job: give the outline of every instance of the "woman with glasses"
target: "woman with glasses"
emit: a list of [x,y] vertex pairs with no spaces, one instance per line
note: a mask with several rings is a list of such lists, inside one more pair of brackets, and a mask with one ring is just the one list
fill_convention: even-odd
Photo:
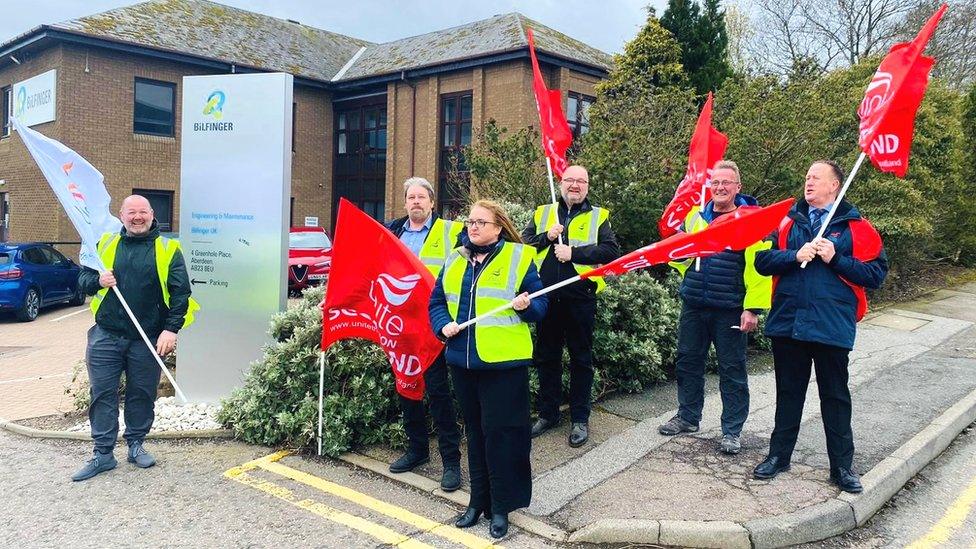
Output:
[[[480,200],[472,205],[466,224],[468,239],[449,256],[437,280],[429,305],[431,325],[437,335],[446,341],[446,362],[451,366],[454,388],[466,427],[471,494],[467,510],[454,522],[458,528],[474,526],[483,514],[491,516],[489,531],[492,537],[500,538],[508,532],[508,512],[530,505],[531,495],[529,389],[528,367],[531,363],[533,347],[528,324],[544,318],[548,302],[545,295],[529,300],[528,294],[543,288],[534,264],[534,250],[524,245],[504,210],[495,202]],[[512,307],[461,330],[458,325],[506,303]]]

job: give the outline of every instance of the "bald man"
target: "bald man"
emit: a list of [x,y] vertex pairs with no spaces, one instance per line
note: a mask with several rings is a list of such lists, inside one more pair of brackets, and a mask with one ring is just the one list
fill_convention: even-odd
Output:
[[124,437],[128,445],[128,461],[140,468],[152,467],[156,459],[143,448],[143,442],[153,423],[155,402],[161,371],[150,349],[146,345],[112,289],[118,287],[160,357],[174,351],[179,330],[188,324],[191,288],[179,242],[161,236],[149,200],[139,195],[131,195],[124,200],[119,213],[123,226],[119,233],[106,233],[99,239],[98,252],[108,271],[101,273],[85,267],[79,276],[79,285],[87,295],[93,295],[91,306],[96,324],[89,330],[86,359],[91,389],[89,416],[94,447],[93,458],[71,478],[75,481],[86,480],[117,466],[113,451],[118,436],[119,390],[121,375],[125,373]]
[[[532,436],[536,437],[557,425],[562,397],[562,354],[565,345],[569,353],[570,392],[569,396],[571,425],[567,440],[571,447],[580,447],[588,441],[588,423],[591,407],[590,397],[594,375],[592,348],[595,319],[596,295],[605,285],[601,277],[573,283],[550,293],[549,309],[544,319],[537,324],[533,361],[538,370],[540,386],[537,395],[537,410],[539,415],[532,427]],[[559,201],[555,204],[544,204],[537,207],[533,219],[522,233],[523,242],[537,249],[535,261],[544,286],[549,286],[616,259],[621,253],[610,225],[608,209],[591,206],[587,198],[590,183],[589,174],[583,166],[574,165],[567,168],[561,176]]]

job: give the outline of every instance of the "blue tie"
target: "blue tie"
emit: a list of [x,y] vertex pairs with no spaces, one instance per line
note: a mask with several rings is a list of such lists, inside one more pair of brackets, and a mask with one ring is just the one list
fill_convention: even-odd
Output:
[[823,218],[826,214],[827,210],[818,208],[811,211],[811,228],[814,233],[818,232],[820,228],[821,222]]

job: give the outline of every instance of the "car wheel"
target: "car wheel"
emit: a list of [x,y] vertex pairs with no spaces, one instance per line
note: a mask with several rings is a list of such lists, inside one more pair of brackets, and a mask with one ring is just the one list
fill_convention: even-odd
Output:
[[75,294],[69,302],[69,305],[75,306],[79,306],[85,304],[86,296],[83,290],[79,285],[76,289]]
[[23,305],[17,312],[17,316],[18,320],[26,322],[32,321],[36,319],[39,313],[40,305],[40,295],[35,288],[29,288],[25,296]]

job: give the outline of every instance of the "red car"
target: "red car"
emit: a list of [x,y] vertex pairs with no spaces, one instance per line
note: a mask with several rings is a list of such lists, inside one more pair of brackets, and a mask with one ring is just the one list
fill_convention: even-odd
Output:
[[325,283],[328,279],[331,266],[332,250],[332,243],[324,229],[320,227],[292,227],[289,234],[288,287],[290,294],[300,294],[302,290],[309,286]]

